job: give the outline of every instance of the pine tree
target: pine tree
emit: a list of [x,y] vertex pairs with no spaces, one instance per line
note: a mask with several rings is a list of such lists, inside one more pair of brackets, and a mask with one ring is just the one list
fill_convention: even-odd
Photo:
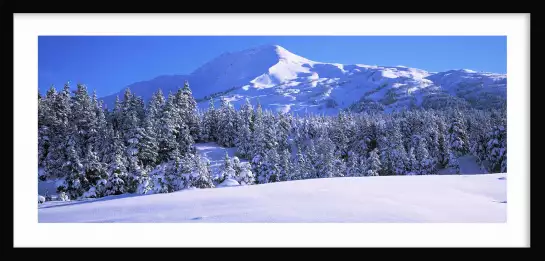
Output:
[[252,152],[252,159],[257,156],[263,157],[265,150],[265,127],[263,122],[263,118],[262,107],[258,102],[256,109],[255,116],[253,121],[254,129],[252,133],[252,139],[251,144]]
[[235,145],[236,127],[236,114],[232,106],[226,99],[222,99],[222,103],[219,112],[218,144],[222,146],[228,147],[232,147]]
[[67,136],[67,147],[66,151],[67,161],[63,165],[63,170],[65,174],[66,185],[66,192],[70,199],[76,199],[83,195],[85,191],[84,185],[87,183],[82,163],[81,162],[75,146],[77,145],[73,136],[74,135]]
[[227,152],[225,153],[224,162],[220,170],[220,176],[219,183],[221,183],[227,179],[234,179],[235,177],[235,171],[233,167],[233,165],[229,156]]
[[282,151],[282,152],[280,156],[281,173],[280,174],[280,181],[288,181],[292,180],[293,172],[293,167],[291,159],[291,155],[287,148]]
[[178,159],[181,155],[179,149],[180,146],[177,141],[177,137],[179,128],[175,118],[174,97],[172,94],[170,94],[165,105],[162,110],[160,119],[159,140],[159,147],[158,154],[159,162],[166,162],[170,160],[174,160]]
[[309,175],[307,173],[308,167],[308,165],[305,156],[302,152],[300,147],[298,146],[297,145],[296,163],[295,161],[294,171],[293,169],[294,174],[292,175],[291,180],[300,180],[305,178]]
[[84,190],[88,192],[86,197],[102,197],[105,193],[105,186],[104,181],[107,180],[106,166],[99,158],[94,150],[90,144],[87,149],[86,157],[84,159],[82,163],[82,168],[84,175],[84,180],[86,181],[83,185]]
[[211,171],[210,162],[207,158],[199,156],[197,156],[198,161],[197,172],[198,176],[196,180],[195,181],[195,187],[203,189],[206,188],[213,188],[214,186],[212,179],[212,175]]
[[417,169],[418,174],[423,175],[431,174],[435,171],[433,159],[429,156],[429,153],[426,147],[426,141],[424,138],[420,138],[416,152],[415,156],[418,163],[418,171]]
[[460,168],[459,164],[458,157],[455,153],[451,151],[449,155],[448,167],[452,169],[456,174],[460,174]]
[[106,190],[106,195],[115,195],[122,194],[126,192],[126,181],[128,177],[127,168],[127,163],[124,156],[124,145],[119,135],[115,135],[114,138],[113,145],[111,148],[111,153],[108,154],[108,180]]
[[[69,155],[71,152],[67,143],[69,139],[74,139],[75,131],[72,123],[69,121],[71,117],[71,111],[70,100],[71,100],[69,84],[67,82],[64,87],[63,91],[54,96],[51,91],[47,97],[51,98],[49,106],[50,112],[45,120],[49,126],[48,129],[47,139],[49,143],[48,154],[46,155],[43,163],[44,167],[44,179],[51,179],[66,178],[69,173],[64,170],[65,163],[69,161]],[[76,157],[77,153],[73,147]]]
[[489,134],[489,140],[487,146],[489,166],[489,170],[496,173],[501,172],[506,172],[507,158],[507,151],[506,126],[495,126]]
[[369,166],[367,172],[367,176],[378,176],[381,169],[381,163],[379,157],[378,151],[376,148],[369,153],[368,164]]
[[278,154],[276,150],[273,149],[266,152],[264,159],[264,164],[262,165],[262,169],[259,176],[257,176],[259,184],[262,184],[276,182],[280,181],[281,170],[280,163],[280,159]]
[[214,101],[212,97],[209,102],[209,106],[208,110],[204,113],[203,125],[202,127],[201,136],[204,141],[217,141],[218,120],[217,111],[214,106]]
[[235,155],[232,159],[232,163],[234,172],[234,179],[238,181],[243,169],[243,167],[241,163],[239,158],[236,156]]
[[355,177],[362,176],[363,173],[360,172],[361,165],[360,160],[360,155],[354,152],[350,152],[347,159],[345,175],[343,176],[350,177]]
[[334,124],[335,124],[332,132],[331,139],[335,144],[337,153],[341,158],[346,159],[348,156],[348,149],[350,141],[347,135],[348,134],[347,125],[349,124],[344,112],[341,111],[338,115]]
[[338,175],[338,171],[343,171],[335,168],[335,158],[334,151],[335,145],[330,139],[326,136],[319,139],[317,143],[319,147],[318,148],[318,161],[315,167],[317,170],[318,177],[323,178],[331,178]]
[[192,94],[188,81],[184,81],[184,87],[178,90],[176,94],[175,104],[178,109],[179,117],[183,123],[187,126],[189,131],[189,134],[195,141],[199,135],[200,130],[198,124],[196,104],[197,104]]
[[469,152],[468,137],[466,133],[466,129],[462,115],[460,111],[455,111],[452,117],[452,122],[450,126],[448,131],[449,135],[449,147],[452,152],[458,157],[464,155]]
[[450,148],[446,134],[445,124],[442,118],[439,118],[437,123],[438,129],[438,162],[441,167],[446,167],[448,163],[448,161],[450,157]]
[[406,175],[414,175],[418,174],[420,168],[420,164],[416,158],[415,152],[415,148],[413,147],[412,146],[409,150],[408,155],[408,162],[406,166]]
[[163,93],[161,89],[158,89],[153,95],[150,100],[147,107],[146,116],[150,122],[151,126],[152,129],[156,132],[158,132],[160,128],[161,124],[161,120],[160,119],[162,115],[163,108],[165,105],[165,99]]
[[290,127],[291,127],[289,115],[285,113],[281,113],[276,120],[276,134],[275,132],[276,143],[279,151],[282,151],[288,149],[289,151],[289,145],[288,141],[290,132]]
[[317,170],[319,167],[319,156],[316,151],[313,140],[310,140],[306,153],[305,157],[307,160],[307,167],[306,172],[307,176],[303,178],[305,179],[319,178],[319,174]]
[[[51,133],[56,120],[55,117],[56,116],[53,110],[53,104],[57,98],[57,93],[55,88],[52,86],[47,92],[45,97],[39,96],[38,103],[38,165],[44,168],[45,163],[51,144]],[[44,178],[47,176],[43,176]]]
[[95,144],[97,138],[96,119],[96,105],[93,105],[92,100],[87,91],[87,87],[78,83],[77,89],[71,103],[71,114],[70,120],[75,128],[74,136],[75,145],[74,145],[79,157],[84,158],[86,157],[87,147]]
[[157,162],[159,155],[158,153],[159,149],[158,136],[156,132],[156,128],[154,126],[154,120],[150,114],[147,114],[144,122],[143,131],[141,132],[140,147],[139,159],[142,163],[144,167],[149,167],[154,166]]
[[178,144],[178,152],[183,156],[187,156],[190,154],[194,154],[196,150],[194,147],[194,140],[191,135],[189,127],[184,123],[182,122],[178,132],[178,136],[176,140]]
[[251,133],[250,126],[252,122],[253,109],[248,99],[247,98],[245,104],[241,108],[238,113],[237,121],[237,125],[238,131],[237,129],[235,144],[237,148],[237,153],[243,157],[249,159],[251,155]]
[[238,181],[240,185],[251,185],[255,184],[255,177],[251,170],[249,165],[248,164],[244,164],[243,166],[242,164],[241,172],[237,181]]

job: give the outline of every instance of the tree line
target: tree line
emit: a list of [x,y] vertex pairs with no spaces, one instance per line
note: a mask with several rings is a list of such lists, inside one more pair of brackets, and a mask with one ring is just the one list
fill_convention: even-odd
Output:
[[[39,180],[57,180],[57,191],[63,200],[85,197],[98,197],[128,193],[166,193],[188,188],[213,188],[229,178],[246,185],[316,178],[397,175],[419,175],[436,174],[439,169],[451,168],[459,172],[458,157],[469,154],[475,156],[489,172],[506,172],[506,108],[480,109],[451,107],[439,109],[413,109],[388,113],[354,113],[344,110],[333,116],[306,114],[277,113],[263,109],[259,102],[254,107],[248,99],[238,110],[225,99],[221,99],[220,107],[216,108],[212,97],[207,110],[199,110],[188,83],[183,87],[165,97],[160,89],[146,102],[126,88],[123,99],[116,98],[114,109],[108,110],[95,94],[89,94],[85,85],[78,84],[75,91],[71,93],[69,83],[59,92],[52,86],[44,96],[38,95],[38,151],[39,167],[43,169]],[[236,147],[237,155],[231,159],[227,154],[218,173],[212,173],[209,160],[199,155],[195,148],[195,143],[215,142],[224,147]],[[248,160],[249,164],[241,164],[241,159]]]

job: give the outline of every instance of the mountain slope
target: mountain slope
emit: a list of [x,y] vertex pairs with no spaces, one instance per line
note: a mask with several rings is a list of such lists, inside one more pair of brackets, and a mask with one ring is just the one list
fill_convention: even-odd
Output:
[[[392,110],[414,106],[436,107],[447,106],[455,104],[465,106],[496,106],[506,103],[506,74],[480,73],[468,70],[453,70],[445,72],[433,73],[418,69],[399,66],[394,67],[365,65],[361,64],[349,65],[313,61],[292,53],[279,45],[266,45],[238,52],[224,54],[202,66],[189,75],[161,76],[151,80],[136,83],[128,86],[133,92],[147,100],[158,88],[162,89],[165,95],[183,85],[184,80],[189,81],[194,95],[200,102],[198,106],[205,109],[208,105],[208,98],[222,96],[228,99],[237,107],[248,98],[254,105],[258,99],[264,108],[286,112],[315,112],[329,114],[348,108],[357,111],[373,109],[384,110]],[[108,105],[112,107],[115,95],[103,97]],[[122,97],[123,89],[118,95]]]

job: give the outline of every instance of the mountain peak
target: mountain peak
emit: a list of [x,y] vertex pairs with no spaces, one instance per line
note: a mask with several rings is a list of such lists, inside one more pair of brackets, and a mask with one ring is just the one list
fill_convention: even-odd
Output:
[[234,53],[231,53],[231,55],[249,55],[253,59],[265,60],[278,62],[282,61],[287,62],[303,64],[306,63],[316,63],[301,56],[295,54],[291,52],[285,48],[279,45],[275,44],[265,44],[267,45],[262,45],[249,49]]

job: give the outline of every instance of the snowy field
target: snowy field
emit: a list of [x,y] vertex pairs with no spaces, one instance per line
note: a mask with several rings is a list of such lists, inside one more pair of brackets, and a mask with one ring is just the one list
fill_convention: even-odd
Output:
[[450,222],[454,223],[467,222],[506,222],[506,174],[486,174],[482,175],[439,175],[339,178],[293,181],[259,185],[192,190],[188,190],[165,194],[130,196],[132,195],[112,196],[94,200],[66,202],[47,202],[39,206],[39,222],[245,222]]
[[[255,185],[185,190],[167,194],[143,195],[131,194],[65,202],[59,201],[49,201],[38,205],[39,222],[127,222],[131,223],[150,222],[326,222],[506,222],[506,174],[478,174],[483,172],[472,156],[460,157],[460,170],[464,175],[449,175],[450,170],[443,170],[437,175],[369,177],[354,177],[304,180]],[[237,149],[231,148],[223,148],[214,143],[197,144],[197,149],[200,154],[209,158],[213,169],[221,165],[226,152],[233,158]],[[40,182],[39,189],[42,193],[47,188],[51,191],[55,190],[53,182]]]

